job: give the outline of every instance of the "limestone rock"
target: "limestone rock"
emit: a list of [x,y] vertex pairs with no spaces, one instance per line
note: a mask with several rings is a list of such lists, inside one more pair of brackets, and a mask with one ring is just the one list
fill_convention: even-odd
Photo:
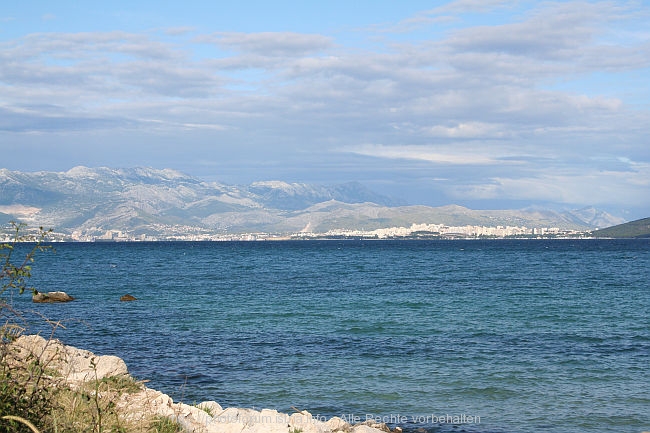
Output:
[[35,303],[51,303],[68,302],[73,300],[75,298],[62,291],[55,291],[53,292],[49,292],[45,293],[37,292],[32,296],[32,301]]
[[[326,421],[305,411],[289,415],[275,410],[264,409],[260,411],[251,409],[233,408],[223,409],[218,403],[211,401],[203,402],[195,406],[174,402],[172,398],[163,393],[143,386],[140,391],[131,394],[123,393],[116,405],[128,420],[139,420],[151,415],[167,417],[179,423],[187,433],[289,433],[293,432],[312,433],[385,433],[388,429],[385,424],[376,424],[368,422],[352,426],[343,419],[335,417]],[[106,355],[100,356],[88,351],[64,345],[56,339],[47,340],[37,335],[22,335],[11,344],[17,361],[38,357],[42,363],[60,374],[60,379],[74,388],[87,381],[129,374],[124,361],[116,356]]]
[[38,335],[23,335],[12,344],[19,352],[18,356],[24,359],[33,356],[38,357],[41,363],[58,372],[66,382],[73,386],[91,380],[123,375],[128,375],[128,370],[123,360],[116,356],[108,355],[98,356],[89,351],[68,346],[55,339],[47,340]]
[[352,426],[346,421],[339,417],[333,417],[326,422],[329,428],[333,432],[348,432],[352,430]]
[[328,433],[332,431],[329,425],[324,421],[314,417],[312,414],[307,411],[303,411],[301,412],[292,414],[289,418],[289,424],[292,430],[296,431],[300,431],[304,433]]
[[358,424],[353,427],[352,432],[355,433],[374,433],[383,432],[383,430],[364,424]]
[[391,433],[390,429],[386,423],[378,423],[372,420],[368,420],[363,423],[362,424],[370,427],[377,430],[380,430],[386,433]]

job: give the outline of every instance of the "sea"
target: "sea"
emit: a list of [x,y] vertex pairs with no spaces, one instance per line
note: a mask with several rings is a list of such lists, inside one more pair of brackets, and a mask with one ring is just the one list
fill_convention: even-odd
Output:
[[[189,405],[211,399],[224,407],[268,408],[287,413],[303,409],[322,420],[336,415],[350,422],[379,421],[414,432],[563,432],[650,432],[650,240],[565,239],[529,240],[332,240],[310,241],[73,243],[54,244],[55,251],[37,254],[30,283],[41,291],[65,291],[77,299],[67,304],[33,304],[28,294],[11,298],[33,331],[55,336],[66,344],[123,358],[133,376]],[[120,302],[121,295],[132,294],[137,301]]]

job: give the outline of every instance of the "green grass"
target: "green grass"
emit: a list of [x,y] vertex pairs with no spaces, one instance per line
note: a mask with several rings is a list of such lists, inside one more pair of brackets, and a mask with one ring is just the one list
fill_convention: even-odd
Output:
[[154,419],[151,425],[151,430],[150,428],[149,433],[179,433],[183,432],[183,429],[178,422],[166,417],[159,416]]
[[214,414],[211,408],[203,405],[201,404],[195,404],[194,406],[203,411],[207,414],[212,417]]

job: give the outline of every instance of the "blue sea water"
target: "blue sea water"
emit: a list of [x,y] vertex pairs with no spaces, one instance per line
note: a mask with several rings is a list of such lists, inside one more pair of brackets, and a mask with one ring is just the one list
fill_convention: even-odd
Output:
[[[409,429],[424,428],[431,432],[642,432],[650,428],[650,240],[461,240],[457,241],[343,241],[56,244],[56,253],[37,256],[32,282],[40,291],[63,290],[77,298],[73,303],[54,305],[31,304],[28,295],[16,299],[17,305],[63,322],[55,335],[65,343],[103,354],[122,356],[135,377],[149,380],[148,385],[189,403],[212,399],[224,406],[271,408],[290,413],[293,406],[324,417],[341,416],[348,420],[382,419]],[[133,303],[119,302],[119,296],[130,293],[139,299]]]

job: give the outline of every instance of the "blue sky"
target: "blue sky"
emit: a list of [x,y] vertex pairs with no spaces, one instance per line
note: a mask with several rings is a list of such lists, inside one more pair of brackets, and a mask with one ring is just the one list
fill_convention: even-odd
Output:
[[522,208],[532,206],[565,209],[593,206],[633,220],[650,214],[650,1],[575,1],[553,2],[484,0],[430,1],[339,1],[317,2],[278,1],[88,2],[30,0],[5,4],[0,9],[0,149],[3,168],[27,171],[65,171],[77,165],[119,167],[145,166],[176,169],[200,178],[234,184],[265,180],[329,184],[356,180],[377,191],[405,199],[412,204],[441,205],[453,203],[479,209]]

